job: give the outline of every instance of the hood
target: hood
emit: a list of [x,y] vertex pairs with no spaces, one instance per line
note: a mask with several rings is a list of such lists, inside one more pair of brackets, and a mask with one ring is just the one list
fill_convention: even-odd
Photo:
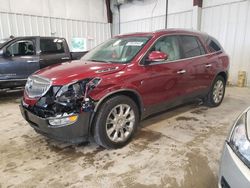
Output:
[[76,81],[88,78],[98,77],[102,75],[114,73],[122,70],[127,65],[123,64],[110,63],[98,62],[93,62],[89,61],[77,60],[78,61],[73,61],[62,63],[61,64],[47,67],[36,72],[35,75],[41,76],[47,78],[51,79],[53,85],[63,85]]

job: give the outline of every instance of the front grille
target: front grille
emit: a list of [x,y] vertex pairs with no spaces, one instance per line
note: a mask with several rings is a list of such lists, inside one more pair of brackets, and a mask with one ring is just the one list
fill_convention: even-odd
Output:
[[51,86],[51,80],[38,76],[30,76],[27,81],[25,88],[25,90],[27,94],[30,98],[34,98],[41,97],[47,93]]

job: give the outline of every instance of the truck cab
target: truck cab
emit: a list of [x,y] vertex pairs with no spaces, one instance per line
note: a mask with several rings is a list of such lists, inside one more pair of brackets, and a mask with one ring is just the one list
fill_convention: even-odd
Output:
[[66,41],[64,38],[52,37],[46,37],[33,36],[29,37],[20,37],[4,40],[0,45],[0,89],[9,88],[19,87],[24,85],[29,75],[40,69],[51,65],[60,63],[71,60],[71,54]]

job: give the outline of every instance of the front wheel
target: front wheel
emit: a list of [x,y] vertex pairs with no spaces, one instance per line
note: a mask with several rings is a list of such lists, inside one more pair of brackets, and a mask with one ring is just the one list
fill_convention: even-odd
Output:
[[214,107],[219,106],[221,103],[224,97],[225,91],[225,79],[221,76],[217,76],[213,83],[213,84],[207,96],[206,102],[207,106]]
[[107,100],[101,105],[100,110],[98,110],[97,115],[95,120],[94,131],[94,138],[96,143],[106,148],[119,148],[125,145],[130,141],[134,134],[136,130],[139,120],[139,115],[138,108],[134,101],[128,97],[122,95],[120,96],[116,96],[111,98]]

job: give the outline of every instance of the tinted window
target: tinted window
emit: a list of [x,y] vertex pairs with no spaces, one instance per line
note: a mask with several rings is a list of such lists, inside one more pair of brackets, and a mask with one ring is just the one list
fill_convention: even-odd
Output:
[[218,44],[217,45],[215,41],[211,40],[209,44],[209,51],[212,52],[220,51],[221,49],[219,45]]
[[59,39],[55,38],[56,39],[41,39],[40,42],[40,49],[42,54],[46,54],[61,53],[65,53],[63,42],[64,42],[63,39]]
[[201,51],[201,55],[205,54],[206,53],[204,48],[200,41],[198,39],[197,41]]
[[183,52],[184,57],[186,58],[202,55],[205,53],[204,49],[201,48],[201,44],[200,43],[197,39],[196,37],[192,36],[181,36]]
[[30,55],[34,55],[35,53],[34,45],[32,41],[30,40],[24,40],[26,41],[22,40],[24,41],[18,41],[10,45],[6,50],[6,54],[9,56],[19,56]]
[[179,45],[178,38],[179,37],[173,36],[166,36],[168,37],[163,37],[158,40],[151,49],[150,51],[160,51],[165,53],[168,54],[168,61],[172,61],[177,60],[181,58]]

